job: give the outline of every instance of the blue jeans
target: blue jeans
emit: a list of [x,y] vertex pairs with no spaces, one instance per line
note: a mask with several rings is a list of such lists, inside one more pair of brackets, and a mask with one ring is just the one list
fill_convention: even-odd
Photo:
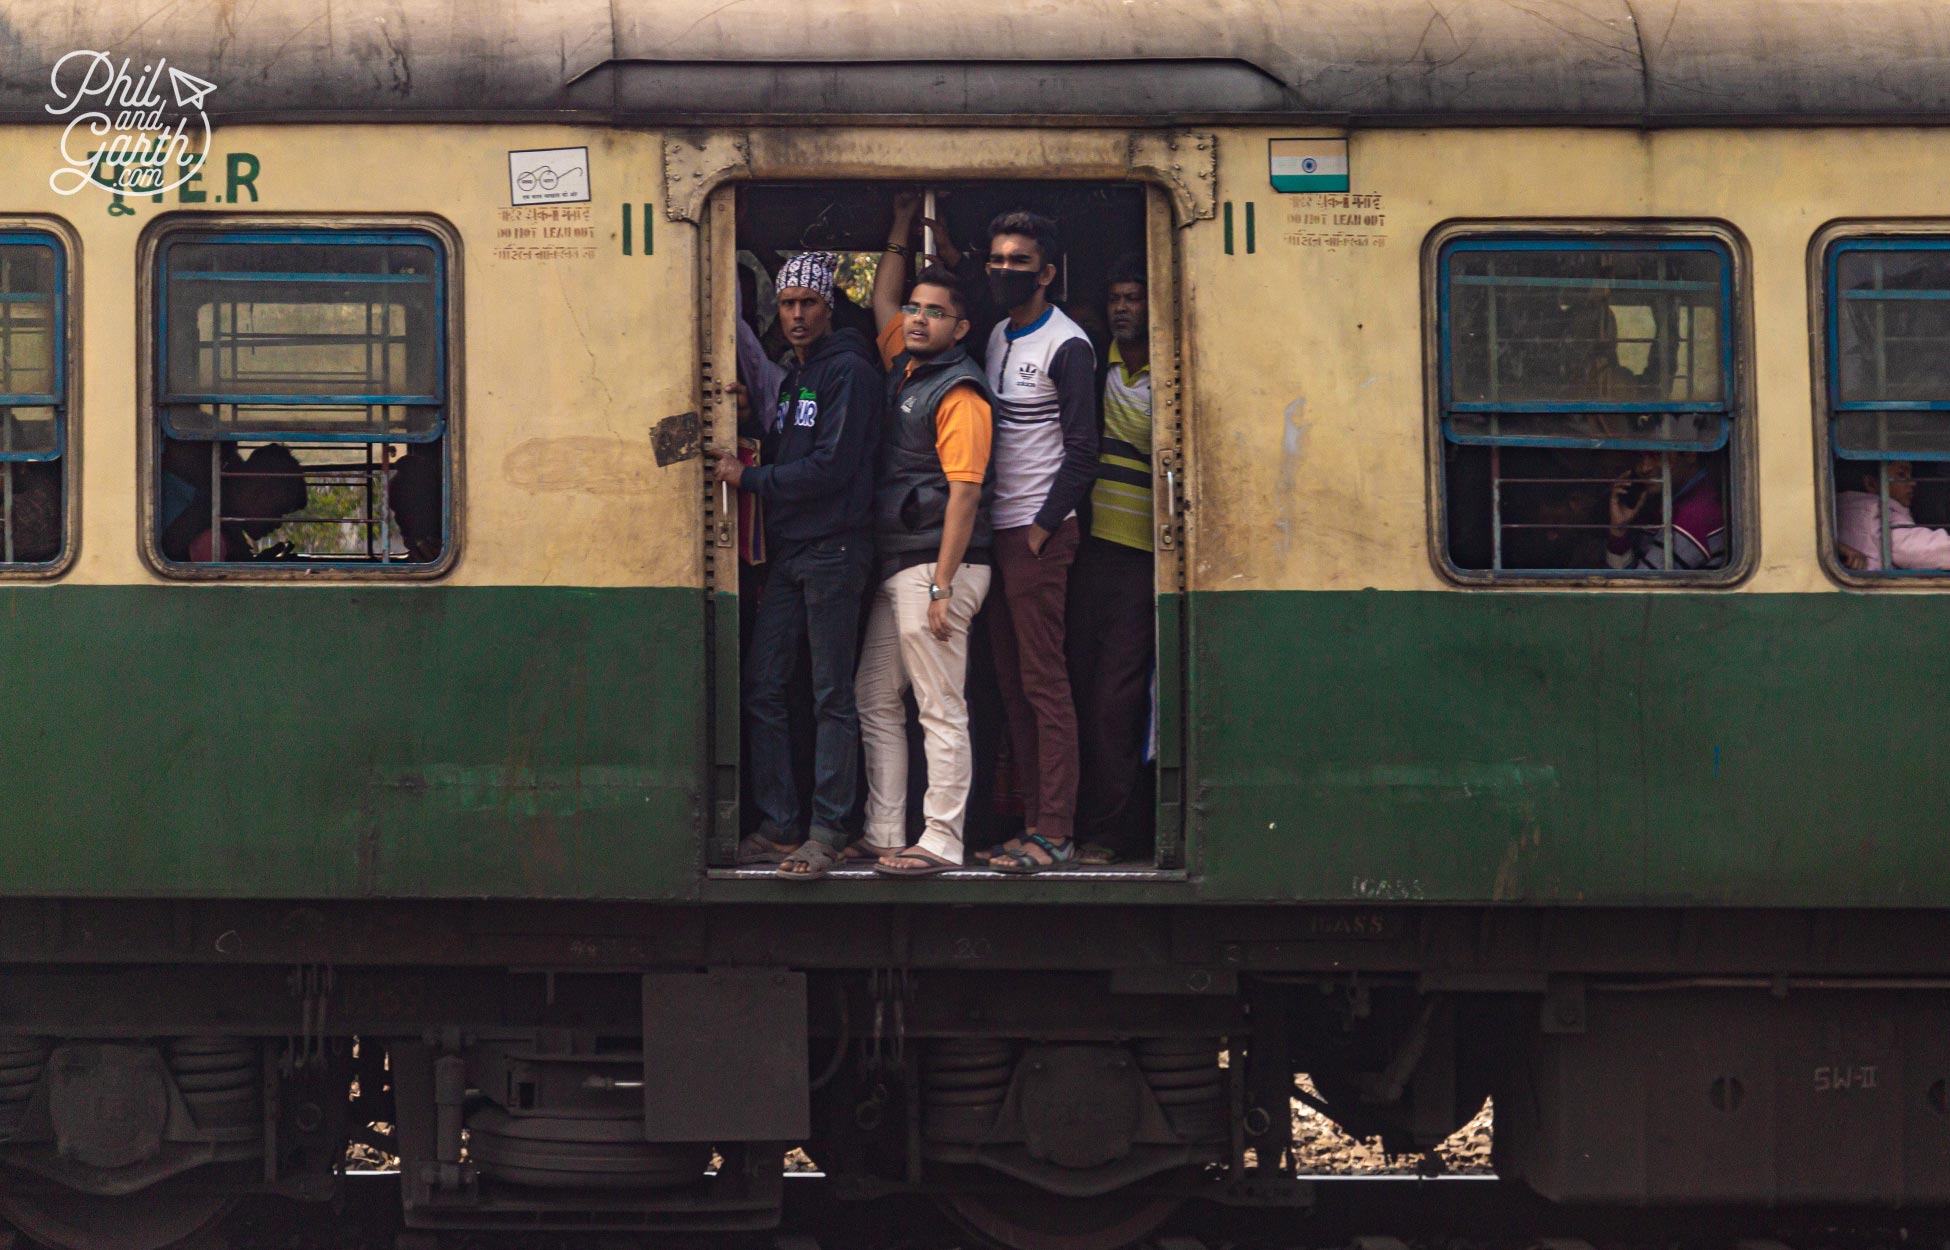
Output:
[[793,775],[786,697],[802,638],[809,642],[815,725],[812,837],[836,848],[844,838],[839,826],[855,803],[860,736],[854,696],[854,673],[863,596],[871,564],[872,543],[865,535],[815,541],[773,560],[756,617],[743,671],[743,699],[749,727],[751,790],[756,807],[783,832],[798,828],[799,799]]

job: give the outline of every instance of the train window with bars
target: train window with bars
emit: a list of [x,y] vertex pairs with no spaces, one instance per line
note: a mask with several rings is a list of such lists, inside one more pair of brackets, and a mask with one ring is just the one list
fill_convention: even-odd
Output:
[[236,229],[168,234],[157,251],[155,547],[165,565],[223,568],[285,566],[414,572],[441,564],[451,544],[446,248],[434,233],[416,230]]
[[1834,486],[1834,558],[1849,574],[1872,579],[1941,577],[1950,572],[1950,237],[1841,238],[1828,246],[1824,265],[1827,432]]
[[67,451],[68,397],[67,337],[68,333],[67,252],[59,238],[44,231],[0,228],[0,573],[45,574],[59,569],[68,548],[64,457]]
[[1453,239],[1437,255],[1438,400],[1443,471],[1445,560],[1452,573],[1466,580],[1490,582],[1541,579],[1726,580],[1735,564],[1731,443],[1736,437],[1732,253],[1722,241],[1707,238],[1501,237]]

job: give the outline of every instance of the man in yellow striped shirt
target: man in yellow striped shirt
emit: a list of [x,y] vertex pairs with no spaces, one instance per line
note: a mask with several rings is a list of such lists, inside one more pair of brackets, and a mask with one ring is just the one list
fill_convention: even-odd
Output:
[[1152,454],[1153,445],[1147,283],[1142,257],[1121,257],[1110,269],[1106,312],[1113,339],[1100,396],[1100,466],[1092,492],[1089,533],[1080,549],[1070,583],[1068,604],[1070,669],[1078,710],[1081,775],[1077,829],[1083,862],[1107,863],[1141,854],[1153,835],[1152,797],[1145,766],[1155,639],[1155,595]]

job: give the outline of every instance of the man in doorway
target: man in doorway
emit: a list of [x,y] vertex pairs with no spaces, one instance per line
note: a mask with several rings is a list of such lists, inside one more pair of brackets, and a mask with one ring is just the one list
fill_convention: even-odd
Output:
[[1107,318],[1112,340],[1100,393],[1101,455],[1097,481],[1092,489],[1089,534],[1082,542],[1069,587],[1068,641],[1078,710],[1081,769],[1079,856],[1083,863],[1108,864],[1142,851],[1151,826],[1150,795],[1142,783],[1150,717],[1155,624],[1152,391],[1149,370],[1148,281],[1141,256],[1127,255],[1112,263],[1107,286]]
[[992,329],[985,362],[995,409],[993,553],[1002,591],[991,608],[990,634],[1015,765],[1024,783],[1025,830],[988,854],[992,867],[1005,872],[1033,872],[1075,859],[1074,824],[1079,772],[1076,711],[1067,671],[1065,621],[1068,576],[1080,539],[1076,513],[1097,474],[1098,445],[1093,349],[1083,330],[1047,298],[1061,257],[1055,222],[1030,211],[1005,212],[991,222],[987,278],[992,297],[1007,316]]
[[[890,367],[874,507],[879,580],[869,614],[856,687],[868,782],[864,841],[883,876],[931,876],[963,865],[963,824],[974,770],[965,688],[971,625],[989,589],[991,408],[983,373],[961,346],[969,330],[965,297],[950,271],[926,266],[908,286],[906,261],[920,198],[908,192],[897,197],[889,242],[879,261],[872,298],[882,359]],[[912,848],[906,846],[908,747],[903,693],[912,689],[925,739],[927,778],[923,834]]]
[[[837,860],[844,835],[840,827],[855,799],[859,735],[853,683],[860,603],[870,567],[874,461],[879,439],[881,381],[871,345],[857,331],[832,329],[836,257],[828,251],[794,256],[779,271],[777,299],[781,326],[794,353],[779,391],[776,439],[759,466],[745,466],[734,451],[714,451],[714,476],[763,501],[769,574],[744,665],[744,703],[749,733],[752,794],[764,819],[739,847],[740,863],[778,862],[780,875],[802,881],[822,876]],[[803,640],[811,654],[815,736],[811,831],[803,841],[798,835],[800,802],[793,775],[786,692]]]

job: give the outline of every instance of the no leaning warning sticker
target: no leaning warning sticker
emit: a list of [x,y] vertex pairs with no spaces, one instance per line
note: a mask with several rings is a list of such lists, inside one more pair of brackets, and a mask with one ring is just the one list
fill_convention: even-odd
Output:
[[588,149],[584,147],[510,151],[508,155],[512,206],[545,204],[586,203],[592,201]]
[[1273,191],[1284,193],[1348,192],[1351,188],[1348,154],[1348,141],[1344,138],[1280,138],[1269,140],[1269,177]]

